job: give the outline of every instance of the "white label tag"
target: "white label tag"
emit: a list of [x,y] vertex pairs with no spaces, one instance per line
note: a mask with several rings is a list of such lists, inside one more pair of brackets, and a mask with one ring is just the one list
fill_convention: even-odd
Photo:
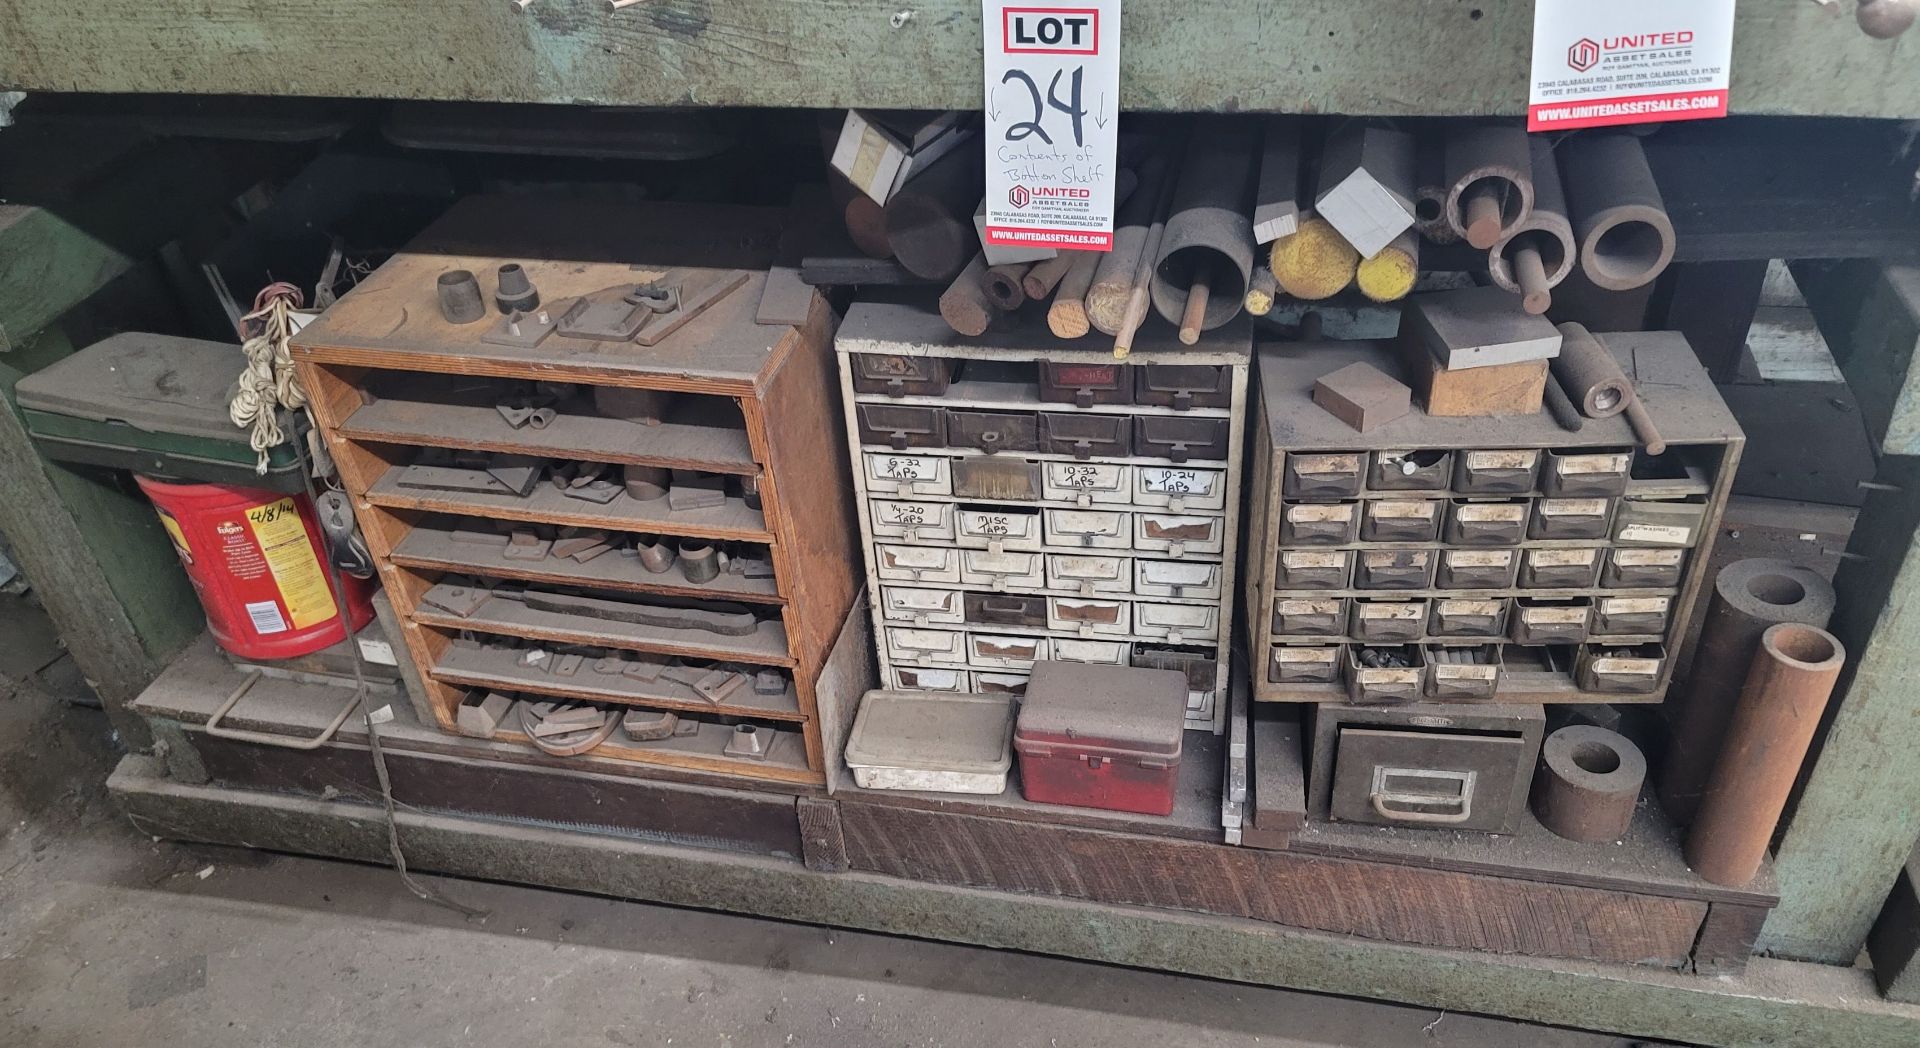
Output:
[[1011,0],[983,0],[986,180],[984,237],[994,246],[1108,251],[1112,249],[1119,103],[1120,0],[1083,0],[1051,5]]
[[1208,471],[1184,469],[1142,468],[1141,473],[1144,490],[1149,492],[1175,494],[1211,494],[1216,474]]
[[1537,132],[1601,126],[1725,117],[1728,112],[1728,92],[1735,0],[1613,0],[1605,5],[1585,0],[1536,0],[1530,85],[1528,130]]
[[397,658],[391,643],[384,639],[364,637],[356,638],[362,658],[371,663],[390,666],[398,666]]
[[1692,540],[1692,528],[1680,526],[1666,526],[1634,523],[1626,525],[1620,528],[1617,535],[1617,541],[1641,542],[1668,545],[1686,545]]

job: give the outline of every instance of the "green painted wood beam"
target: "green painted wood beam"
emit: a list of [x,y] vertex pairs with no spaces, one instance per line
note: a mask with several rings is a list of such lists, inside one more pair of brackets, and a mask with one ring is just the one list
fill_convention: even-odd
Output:
[[[0,86],[49,91],[252,94],[637,105],[980,107],[980,8],[977,0],[653,0],[612,14],[585,0],[537,0],[521,15],[504,0],[253,0],[247,3],[0,0]],[[1515,114],[1525,112],[1532,5],[1468,0],[1136,0],[1126,5],[1120,104],[1134,109],[1432,114]],[[1920,78],[1913,75],[1912,42],[1871,41],[1847,18],[1831,17],[1805,0],[1739,4],[1732,62],[1732,107],[1737,113],[1920,117]]]
[[1848,647],[1848,665],[1837,688],[1828,732],[1774,862],[1782,901],[1766,921],[1757,949],[1774,955],[1833,964],[1852,964],[1920,833],[1920,687],[1914,686],[1920,639],[1920,458],[1885,456],[1849,542],[1849,555],[1834,578],[1838,599],[1831,630]]
[[[1700,976],[1650,969],[1441,950],[1306,932],[1250,920],[937,885],[873,875],[811,872],[798,862],[657,844],[626,838],[424,813],[403,808],[396,820],[410,869],[435,872],[1156,969],[1242,982],[1385,1000],[1701,1045],[1785,1048],[1909,1048],[1920,1041],[1920,1008],[1882,1002],[1863,971],[1758,959],[1739,977]],[[137,827],[155,836],[388,863],[386,825],[375,806],[170,781],[157,758],[124,759],[107,786]]]

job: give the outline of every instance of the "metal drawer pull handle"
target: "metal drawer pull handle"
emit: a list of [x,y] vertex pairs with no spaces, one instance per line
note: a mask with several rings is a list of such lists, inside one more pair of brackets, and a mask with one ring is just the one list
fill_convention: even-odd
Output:
[[[1376,767],[1370,799],[1374,812],[1382,818],[1399,821],[1435,824],[1457,824],[1471,819],[1471,806],[1477,772],[1442,771],[1419,769]],[[1427,780],[1437,783],[1451,783],[1457,791],[1452,796],[1440,796],[1430,792],[1412,792],[1388,789],[1389,781],[1396,780]],[[1391,806],[1395,804],[1431,806],[1445,804],[1458,805],[1457,812],[1426,812]]]
[[252,670],[207,721],[204,727],[205,733],[216,737],[305,751],[316,750],[330,741],[352,713],[359,707],[368,690],[363,682],[357,686],[339,712],[319,735],[307,738],[223,727],[220,722],[240,701],[263,675],[260,670]]

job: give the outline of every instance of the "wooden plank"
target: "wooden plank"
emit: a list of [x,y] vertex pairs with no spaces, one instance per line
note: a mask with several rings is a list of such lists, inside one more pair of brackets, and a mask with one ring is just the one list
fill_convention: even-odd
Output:
[[818,872],[839,873],[849,869],[849,861],[837,803],[828,798],[800,797],[795,802],[804,854],[804,861],[807,868]]
[[721,507],[695,510],[671,510],[665,499],[641,503],[622,494],[603,505],[570,497],[548,483],[539,483],[529,495],[457,492],[405,487],[400,484],[401,468],[393,467],[366,491],[365,500],[379,506],[500,519],[679,536],[770,543],[773,539],[760,510],[749,509],[742,499],[729,496]]
[[1869,937],[1867,944],[1876,983],[1888,1000],[1920,1005],[1920,849],[1917,849],[1898,879]]
[[484,545],[455,541],[451,536],[456,520],[435,517],[412,528],[393,549],[392,561],[408,567],[471,574],[487,577],[586,586],[617,591],[775,604],[783,603],[773,579],[754,578],[725,572],[704,584],[686,581],[683,562],[677,559],[668,571],[654,575],[633,558],[614,551],[583,562],[551,557],[542,561],[513,560],[505,557],[505,545]]
[[1767,907],[1746,906],[1717,901],[1711,905],[1693,952],[1693,970],[1703,975],[1725,976],[1743,973],[1753,958],[1754,944],[1769,912]]
[[538,667],[525,666],[521,650],[460,644],[451,644],[432,668],[433,677],[442,682],[468,687],[571,697],[596,702],[607,702],[698,713],[786,721],[804,720],[791,683],[782,694],[770,696],[755,695],[750,683],[741,685],[724,703],[709,702],[688,686],[662,677],[648,684],[624,676],[599,674],[591,668],[592,657],[573,675],[561,678],[547,669],[557,657],[552,655]]
[[1700,902],[1568,886],[1248,849],[867,804],[842,797],[841,818],[852,869],[920,880],[1081,898],[1099,902],[1193,910],[1359,937],[1452,948],[1678,967],[1686,959],[1708,908]]
[[[475,878],[511,877],[545,887],[1055,955],[1251,983],[1399,1001],[1451,1012],[1499,1014],[1536,1022],[1613,1031],[1628,1036],[1731,1048],[1766,1043],[1786,1048],[1909,1048],[1920,1035],[1920,1009],[1878,1000],[1866,971],[1758,958],[1742,977],[1708,978],[1651,968],[1440,950],[1301,931],[1256,922],[921,883],[862,873],[816,874],[794,862],[401,809],[396,821],[414,869]],[[109,780],[109,790],[135,824],[172,838],[387,863],[387,822],[376,807],[285,794],[194,786],[164,778],[156,760],[128,757]]]
[[[482,196],[465,199],[294,337],[294,353],[300,359],[437,372],[555,381],[579,381],[734,395],[751,392],[775,354],[766,333],[753,319],[784,218],[783,210],[699,204],[621,204],[547,196],[504,198]],[[644,347],[551,335],[535,346],[522,348],[482,341],[483,325],[454,325],[443,319],[437,303],[436,279],[448,270],[465,269],[487,277],[508,260],[522,264],[547,305],[614,287],[658,279],[673,269],[697,275],[747,270],[748,281],[656,345]]]
[[[804,853],[790,797],[750,790],[728,790],[564,769],[533,768],[490,761],[475,761],[387,748],[383,749],[396,801],[411,809],[501,819],[519,819],[586,830],[627,834],[680,845],[789,858]],[[370,753],[364,745],[335,745],[308,752],[281,750],[216,738],[190,728],[186,737],[215,782],[316,795],[328,790],[366,803],[380,796]],[[598,803],[581,803],[587,794],[598,798]]]
[[1914,606],[1920,595],[1920,459],[1884,456],[1835,580],[1837,606],[1830,628],[1847,649],[1848,662],[1828,710],[1828,724],[1796,809],[1775,854],[1782,901],[1767,923],[1758,948],[1779,956],[1849,964],[1861,949],[1873,921],[1920,834],[1920,775],[1912,774],[1912,755],[1920,750],[1920,691],[1912,687],[1914,653],[1920,652],[1920,617]]
[[[8,35],[6,86],[29,90],[258,94],[643,106],[771,106],[965,108],[979,103],[977,9],[959,0],[929,0],[898,26],[853,0],[752,0],[726,5],[670,0],[641,13],[565,7],[530,18],[504,5],[477,11],[440,0],[403,9],[353,2],[330,9],[324,46],[301,40],[314,11],[294,0],[264,0],[190,33],[178,32],[200,9],[182,0],[162,0],[133,13],[105,0],[79,0],[54,7],[10,0],[0,11]],[[1279,6],[1214,0],[1204,5],[1143,9],[1129,23],[1139,37],[1117,105],[1129,109],[1340,112],[1358,115],[1524,114],[1532,20],[1526,11],[1488,4],[1480,17],[1439,17],[1417,0],[1390,0],[1361,9],[1337,0],[1289,0]],[[1733,32],[1732,97],[1739,113],[1920,117],[1920,88],[1911,83],[1901,50],[1867,38],[1851,22],[1799,4],[1739,7]],[[1234,26],[1234,45],[1248,55],[1277,54],[1305,39],[1315,41],[1314,63],[1254,69],[1226,61],[1196,38],[1223,24]]]
[[669,421],[652,426],[620,419],[560,413],[546,428],[512,428],[493,406],[392,399],[383,397],[354,411],[339,430],[344,437],[414,446],[463,448],[573,460],[649,465],[751,476],[758,471],[743,429]]
[[792,666],[785,630],[778,619],[762,620],[753,634],[737,636],[595,619],[577,614],[534,610],[524,602],[494,596],[469,616],[459,616],[427,605],[416,609],[412,617],[417,623],[449,630],[463,630],[562,643],[596,646],[774,666]]

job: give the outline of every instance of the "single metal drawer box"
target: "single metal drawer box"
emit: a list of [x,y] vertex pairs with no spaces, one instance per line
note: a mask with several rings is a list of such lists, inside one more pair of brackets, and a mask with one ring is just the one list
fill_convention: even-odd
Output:
[[1527,494],[1534,490],[1541,453],[1536,449],[1518,450],[1477,450],[1460,452],[1456,456],[1454,490],[1461,494]]
[[1358,535],[1359,508],[1357,503],[1333,503],[1329,504],[1289,504],[1283,507],[1280,529],[1281,545],[1343,545],[1353,543]]
[[1510,615],[1510,637],[1515,643],[1525,645],[1576,643],[1587,639],[1592,608],[1587,598],[1551,599],[1519,598]]
[[1134,417],[1134,454],[1143,457],[1163,458],[1178,463],[1194,460],[1224,461],[1228,456],[1230,422],[1227,418],[1143,415]]
[[1445,530],[1445,541],[1453,545],[1476,546],[1517,545],[1524,537],[1530,507],[1526,501],[1486,501],[1458,500],[1452,503]]
[[958,582],[970,586],[980,586],[999,591],[1024,588],[1044,589],[1043,556],[1036,552],[961,550],[956,552],[959,559]]
[[1484,550],[1443,550],[1437,572],[1436,587],[1444,589],[1506,589],[1514,587],[1519,559],[1518,551],[1511,549],[1488,549]]
[[1374,590],[1418,590],[1428,588],[1433,575],[1434,550],[1426,549],[1406,550],[1361,550],[1358,554],[1358,564],[1354,578],[1355,588]]
[[938,624],[959,624],[965,621],[960,591],[899,586],[881,586],[882,616],[889,621],[897,621],[919,626]]
[[1339,730],[1338,753],[1334,766],[1330,814],[1334,821],[1509,833],[1517,824],[1525,804],[1524,778],[1530,773],[1538,742],[1530,749],[1525,738],[1504,735],[1452,734],[1345,727]]
[[1047,412],[1041,415],[1041,449],[1052,454],[1070,455],[1082,460],[1097,457],[1126,457],[1131,453],[1133,441],[1128,416]]
[[1347,498],[1356,496],[1361,492],[1363,455],[1356,453],[1313,454],[1305,453],[1287,453],[1284,458],[1283,475],[1283,495],[1295,498]]
[[957,498],[1003,501],[1038,501],[1043,495],[1042,462],[993,455],[989,457],[969,457],[952,460],[952,494]]
[[1028,674],[986,671],[976,671],[971,673],[972,689],[975,693],[988,695],[1003,694],[1019,696],[1024,695],[1030,678]]
[[1334,637],[1345,635],[1346,602],[1338,598],[1279,598],[1274,601],[1272,633],[1277,636]]
[[1346,588],[1350,575],[1352,552],[1343,550],[1281,550],[1278,555],[1275,577],[1276,588],[1290,590],[1334,590]]
[[1029,669],[1034,661],[1048,658],[1050,650],[1048,638],[991,634],[971,633],[966,635],[967,660],[974,668],[1012,668]]
[[1339,680],[1343,648],[1336,646],[1295,645],[1272,645],[1269,652],[1268,669],[1268,682],[1284,684],[1332,684]]
[[1044,628],[1047,621],[1044,596],[1000,593],[964,593],[964,621],[969,625],[1010,626],[1028,628]]
[[1615,496],[1625,493],[1632,459],[1631,450],[1599,452],[1548,452],[1545,467],[1541,479],[1541,491],[1548,496]]
[[1126,557],[1051,553],[1046,555],[1047,588],[1057,590],[1077,591],[1085,597],[1100,594],[1129,594],[1132,590],[1131,559]]
[[1348,648],[1345,672],[1349,702],[1359,705],[1401,704],[1418,701],[1423,691],[1426,674],[1423,651],[1416,645],[1403,645],[1395,647]]
[[1143,559],[1133,561],[1133,592],[1142,596],[1156,596],[1189,599],[1216,599],[1221,596],[1223,567],[1219,563],[1202,561],[1164,561]]
[[960,563],[960,551],[950,548],[876,544],[875,568],[877,576],[883,580],[954,584],[961,582]]
[[1427,632],[1434,637],[1455,638],[1486,638],[1503,636],[1506,625],[1508,602],[1505,598],[1443,598],[1434,600]]
[[1387,601],[1357,600],[1353,603],[1349,626],[1352,638],[1363,642],[1379,644],[1400,644],[1419,640],[1424,632],[1428,610],[1428,600]]
[[1126,505],[1132,503],[1131,480],[1131,467],[1113,464],[1048,462],[1044,464],[1043,495],[1048,500],[1074,503],[1083,507],[1099,504]]
[[909,542],[951,542],[956,536],[954,506],[950,503],[943,503],[874,499],[869,502],[871,530],[876,539],[897,539]]
[[1593,587],[1602,550],[1585,546],[1584,548],[1530,549],[1524,552],[1518,583],[1522,589],[1584,589]]
[[1132,466],[1136,478],[1133,501],[1137,506],[1166,507],[1174,512],[1223,509],[1225,502],[1225,473],[1215,470],[1186,467],[1162,467]]
[[1131,633],[1131,605],[1128,601],[1085,598],[1047,597],[1047,627],[1053,630],[1076,633],[1083,637],[1101,635],[1126,636]]
[[969,682],[966,672],[959,669],[898,666],[892,668],[890,676],[890,687],[895,690],[922,691],[965,692],[969,689]]
[[1593,636],[1598,639],[1620,636],[1647,635],[1664,635],[1670,620],[1671,596],[1602,596],[1595,599]]
[[1658,690],[1666,677],[1667,659],[1664,647],[1656,643],[1623,648],[1587,645],[1580,648],[1576,656],[1575,680],[1586,691],[1616,694],[1647,694]]
[[1052,658],[1057,661],[1104,665],[1127,665],[1130,657],[1130,646],[1127,642],[1068,638],[1051,638]]
[[1165,406],[1180,410],[1195,408],[1225,408],[1231,405],[1231,376],[1228,367],[1216,365],[1148,365],[1136,368],[1136,404]]
[[856,392],[883,394],[891,396],[940,396],[946,392],[951,379],[952,362],[943,358],[921,357],[885,354],[851,354],[850,358],[853,387]]
[[868,479],[867,486],[875,494],[888,494],[906,497],[917,495],[948,496],[954,494],[948,458],[933,456],[888,455],[867,453],[864,457]]
[[1084,409],[1099,404],[1129,404],[1132,400],[1132,381],[1128,366],[1121,364],[1093,364],[1040,361],[1039,398],[1048,403],[1071,403]]
[[1045,542],[1051,546],[1097,549],[1128,549],[1131,544],[1130,527],[1132,514],[1122,511],[1063,509],[1048,508],[1043,511]]
[[947,442],[946,412],[937,407],[897,404],[857,403],[855,409],[862,444],[889,447],[898,450],[944,446]]
[[1438,701],[1491,702],[1497,694],[1502,668],[1499,646],[1490,644],[1473,646],[1432,646],[1427,650],[1428,672],[1426,693],[1429,698]]
[[1607,498],[1542,498],[1535,503],[1528,531],[1529,538],[1547,540],[1600,539],[1607,535],[1612,515],[1612,500]]
[[1365,502],[1360,534],[1363,541],[1378,542],[1431,542],[1437,537],[1440,527],[1442,502],[1433,500],[1379,499]]
[[1629,498],[1622,501],[1616,513],[1613,536],[1616,544],[1625,546],[1689,548],[1697,544],[1706,508],[1703,503],[1695,502],[1642,500]]
[[1373,453],[1367,479],[1367,488],[1376,491],[1443,491],[1448,488],[1453,468],[1453,453],[1447,450],[1427,449],[1406,451],[1383,451]]
[[1640,588],[1655,589],[1673,589],[1679,586],[1683,577],[1683,566],[1688,553],[1682,549],[1635,548],[1610,549],[1603,571],[1600,584],[1603,588],[1618,589]]
[[1039,424],[1035,412],[1006,412],[956,408],[947,410],[946,428],[948,445],[957,448],[973,448],[989,454],[1000,452],[1031,452],[1039,449]]
[[966,662],[965,644],[966,635],[961,632],[888,626],[885,630],[889,658],[895,660],[952,665],[962,665]]
[[1163,604],[1140,601],[1135,603],[1133,611],[1135,632],[1144,637],[1164,638],[1169,643],[1213,642],[1219,638],[1219,608],[1217,604]]
[[1216,517],[1137,512],[1134,516],[1134,548],[1143,551],[1163,551],[1170,557],[1221,553],[1224,546],[1224,518]]
[[981,509],[963,508],[958,512],[957,541],[960,546],[971,548],[984,548],[990,551],[1038,549],[1042,544],[1040,514],[1033,511],[1001,508]]

